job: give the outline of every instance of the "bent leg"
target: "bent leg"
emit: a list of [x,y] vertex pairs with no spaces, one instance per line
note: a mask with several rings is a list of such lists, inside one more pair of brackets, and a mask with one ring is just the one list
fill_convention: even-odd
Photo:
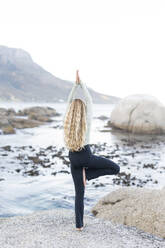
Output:
[[86,176],[86,178],[88,181],[99,177],[102,176],[107,175],[111,175],[115,174],[110,170],[112,169],[103,169],[105,168],[101,169],[97,169],[93,168],[95,169],[89,169],[89,168],[85,170]]
[[88,168],[91,169],[102,169],[106,171],[105,169],[108,169],[108,172],[112,174],[116,174],[119,173],[120,169],[119,165],[112,161],[112,160],[99,156],[94,155],[92,154],[90,158],[89,163],[87,165]]
[[74,183],[75,191],[75,214],[76,228],[79,228],[83,226],[83,222],[84,208],[84,193],[85,189],[83,181],[83,168],[81,167],[75,168],[71,163],[71,172]]

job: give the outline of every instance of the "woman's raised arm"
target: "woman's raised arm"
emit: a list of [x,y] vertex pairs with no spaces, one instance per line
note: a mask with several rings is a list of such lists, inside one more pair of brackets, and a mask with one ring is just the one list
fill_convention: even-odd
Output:
[[66,105],[66,109],[63,117],[63,121],[64,121],[66,114],[69,108],[69,106],[73,98],[77,88],[79,85],[78,83],[73,83],[73,85],[68,97]]
[[84,82],[80,81],[79,83],[83,91],[86,104],[86,108],[87,106],[86,111],[87,109],[86,113],[87,119],[87,124],[90,125],[92,120],[93,112],[93,103],[91,95],[89,92],[89,90],[87,88],[86,84]]
[[84,95],[86,102],[88,105],[92,105],[93,103],[91,95],[89,92],[89,91],[85,83],[81,81],[80,80],[80,85],[83,90]]

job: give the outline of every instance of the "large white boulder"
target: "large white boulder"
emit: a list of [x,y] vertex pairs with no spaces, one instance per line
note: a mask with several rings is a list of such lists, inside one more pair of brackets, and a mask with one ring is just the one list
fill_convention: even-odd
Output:
[[135,188],[121,188],[110,193],[106,195],[98,201],[96,205],[90,211],[98,218],[111,221],[114,223],[118,223],[130,226],[136,226],[137,228],[163,238],[165,238],[165,187],[159,190],[157,189]]
[[148,95],[142,94],[134,94],[136,95],[131,95],[124,98],[115,106],[111,113],[110,122],[111,122],[111,126],[126,130],[133,133],[160,134],[165,133],[165,107],[156,97]]

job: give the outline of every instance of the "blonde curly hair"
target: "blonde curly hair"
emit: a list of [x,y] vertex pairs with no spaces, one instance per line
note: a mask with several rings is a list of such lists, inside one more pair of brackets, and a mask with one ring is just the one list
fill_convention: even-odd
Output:
[[87,129],[86,124],[86,104],[80,99],[74,99],[70,104],[69,108],[65,116],[64,123],[64,141],[67,148],[72,151],[79,151],[83,149],[84,145],[86,130]]

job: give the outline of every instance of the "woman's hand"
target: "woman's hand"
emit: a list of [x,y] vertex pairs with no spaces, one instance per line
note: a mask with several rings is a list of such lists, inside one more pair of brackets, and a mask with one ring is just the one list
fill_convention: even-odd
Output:
[[77,69],[76,74],[76,83],[79,84],[80,83],[79,72]]

